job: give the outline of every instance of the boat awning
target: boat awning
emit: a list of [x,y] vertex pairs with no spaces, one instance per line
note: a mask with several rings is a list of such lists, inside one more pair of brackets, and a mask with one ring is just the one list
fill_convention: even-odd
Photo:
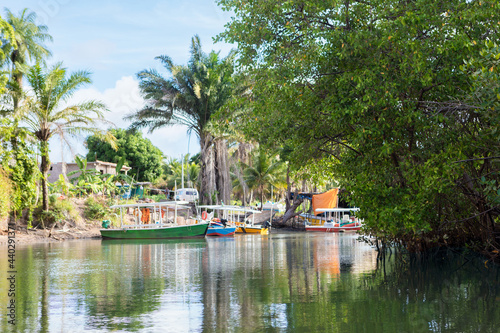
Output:
[[338,197],[338,193],[339,189],[335,188],[324,193],[312,196],[312,205],[315,216],[321,213],[317,210],[320,208],[332,208],[337,207]]
[[[144,207],[145,208],[150,207],[169,206],[174,207],[176,206],[181,207],[184,205],[186,205],[190,203],[186,201],[167,201],[165,202],[144,203],[125,204],[121,205],[114,205],[109,207],[112,208],[140,208]],[[185,206],[183,207],[189,208],[189,206]]]
[[361,210],[358,208],[319,208],[315,210],[320,213],[325,212],[355,212]]
[[236,206],[216,205],[201,205],[203,206],[198,206],[198,208],[205,209],[220,210],[236,212],[253,213],[262,213],[261,211],[248,208],[244,207]]

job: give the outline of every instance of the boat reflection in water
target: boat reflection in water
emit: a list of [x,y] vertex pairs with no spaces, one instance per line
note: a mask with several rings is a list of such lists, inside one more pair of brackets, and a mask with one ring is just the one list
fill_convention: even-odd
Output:
[[[377,260],[375,249],[358,241],[356,234],[306,233],[274,233],[265,238],[259,235],[237,235],[233,238],[218,238],[171,240],[133,240],[81,241],[20,247],[16,252],[17,272],[17,331],[106,331],[223,332],[228,331],[249,332],[273,330],[282,331],[323,331],[346,332],[369,331],[389,332],[414,331],[446,331],[450,326],[453,331],[475,331],[494,332],[500,322],[500,314],[495,302],[500,293],[495,282],[498,270],[473,261],[451,257],[418,265],[412,261],[395,260],[394,256],[384,261]],[[10,331],[7,322],[2,319],[0,332]],[[7,304],[7,293],[1,293],[0,302]],[[7,280],[0,280],[0,287],[5,291]],[[7,309],[1,308],[0,315],[5,319]],[[2,248],[0,255],[7,255]]]

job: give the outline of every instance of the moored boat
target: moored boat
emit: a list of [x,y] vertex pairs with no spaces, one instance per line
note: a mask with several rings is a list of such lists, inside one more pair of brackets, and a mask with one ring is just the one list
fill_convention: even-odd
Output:
[[[255,219],[254,218],[255,214],[260,214],[261,211],[251,209],[243,207],[235,206],[213,205],[208,206],[199,206],[200,209],[209,209],[214,211],[209,215],[205,210],[202,214],[201,221],[211,221],[212,223],[218,219],[226,221],[226,227],[234,227],[236,233],[247,233],[267,235],[271,227],[270,223],[256,224],[254,223]],[[213,218],[213,214],[217,214],[218,218]],[[251,215],[247,216],[250,212]]]
[[[199,222],[194,219],[189,218],[189,213],[190,207],[184,205],[188,202],[170,201],[172,202],[145,203],[118,205],[111,206],[111,208],[119,208],[121,220],[120,227],[116,228],[104,228],[100,230],[102,238],[128,239],[156,239],[179,238],[204,237],[207,232],[208,227],[208,223]],[[133,213],[133,224],[126,223],[125,218],[126,210]],[[178,214],[183,210],[186,214]]]
[[313,216],[309,217],[305,216],[305,227],[306,231],[323,232],[336,232],[359,231],[362,225],[362,221],[354,215],[349,215],[359,210],[359,208],[319,208],[315,210],[318,212],[324,213],[325,216]]
[[222,236],[220,237],[227,236],[234,236],[236,229],[236,227],[232,226],[226,226],[210,225],[207,231],[206,236]]

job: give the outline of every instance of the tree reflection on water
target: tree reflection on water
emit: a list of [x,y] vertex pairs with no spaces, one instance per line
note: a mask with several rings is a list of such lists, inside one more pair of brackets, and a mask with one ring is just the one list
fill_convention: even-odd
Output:
[[[127,331],[157,330],[176,332],[204,331],[209,332],[239,331],[244,332],[266,331],[401,332],[431,331],[436,332],[495,332],[500,321],[500,314],[496,304],[500,298],[497,266],[487,265],[479,258],[441,252],[425,259],[396,254],[379,261],[375,250],[366,244],[357,241],[357,235],[284,233],[266,236],[254,235],[238,235],[233,238],[149,241],[83,241],[27,246],[19,249],[16,258],[18,266],[17,331],[76,331],[86,329],[96,331],[120,330]],[[2,331],[13,330],[6,322],[6,310],[2,307]],[[7,304],[7,293],[1,293],[0,302]],[[0,286],[4,291],[7,283],[2,280]],[[1,262],[0,267],[6,271],[5,262]]]

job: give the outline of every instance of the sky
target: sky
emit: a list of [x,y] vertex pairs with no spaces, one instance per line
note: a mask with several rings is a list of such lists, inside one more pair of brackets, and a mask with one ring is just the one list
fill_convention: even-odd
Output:
[[[46,24],[53,41],[46,44],[53,54],[47,63],[52,64],[62,61],[68,71],[87,70],[92,72],[93,84],[85,87],[77,91],[70,102],[76,102],[92,99],[103,101],[110,111],[105,117],[120,128],[127,128],[130,123],[123,120],[124,116],[140,109],[144,104],[138,85],[136,74],[141,70],[153,68],[167,76],[167,73],[155,57],[161,55],[169,55],[175,64],[184,65],[188,62],[191,39],[196,34],[200,36],[203,51],[208,53],[212,50],[218,51],[225,57],[233,45],[213,42],[213,37],[224,30],[224,26],[230,19],[231,14],[223,11],[217,5],[214,0],[164,1],[144,0],[140,1],[124,0],[3,0],[2,5],[14,13],[26,8],[37,13],[39,24]],[[145,136],[168,157],[178,158],[184,154],[195,154],[200,151],[198,139],[194,133],[188,138],[186,126],[165,127],[149,134],[144,130]],[[61,161],[72,162],[74,154],[86,154],[83,136],[77,140],[71,140],[71,148],[62,145],[59,138],[52,139],[50,143],[50,158],[53,163]]]

